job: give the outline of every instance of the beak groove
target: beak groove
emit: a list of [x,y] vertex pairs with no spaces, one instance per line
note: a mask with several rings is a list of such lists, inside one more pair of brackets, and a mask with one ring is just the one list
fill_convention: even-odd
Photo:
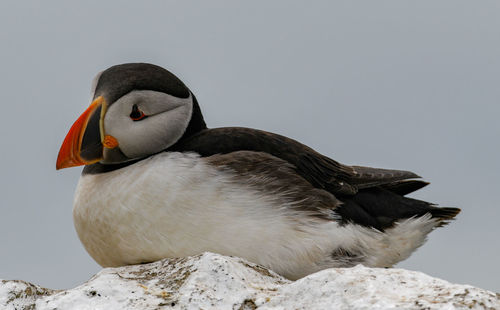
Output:
[[56,170],[71,167],[91,164],[102,160],[102,150],[101,137],[97,138],[100,140],[95,142],[101,144],[97,147],[101,148],[99,158],[90,159],[82,158],[82,143],[89,121],[96,111],[100,112],[98,116],[99,118],[99,131],[102,136],[102,121],[105,110],[105,102],[104,97],[100,96],[95,99],[81,116],[75,121],[65,138],[59,152],[56,164]]

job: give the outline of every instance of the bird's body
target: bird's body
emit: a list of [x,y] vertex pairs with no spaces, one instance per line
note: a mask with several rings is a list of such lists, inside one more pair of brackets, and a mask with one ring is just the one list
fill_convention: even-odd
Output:
[[[91,256],[102,266],[119,266],[153,261],[167,257],[183,257],[209,251],[242,257],[270,268],[288,278],[295,279],[325,268],[352,266],[361,263],[369,266],[388,267],[406,258],[424,242],[428,233],[454,217],[460,210],[452,208],[440,208],[428,203],[403,196],[427,184],[410,172],[343,165],[291,139],[267,132],[245,128],[229,128],[207,129],[196,101],[190,92],[182,93],[181,88],[175,88],[177,98],[168,92],[168,86],[156,86],[144,91],[144,81],[151,77],[151,70],[161,77],[161,68],[145,64],[128,64],[114,67],[103,72],[97,84],[118,78],[124,91],[106,91],[94,94],[96,99],[84,116],[83,128],[72,129],[64,145],[72,151],[61,151],[58,168],[87,163],[78,185],[74,203],[74,223],[80,239]],[[97,123],[97,113],[100,117],[100,131],[87,129]],[[101,152],[93,135],[101,137]],[[130,79],[128,88],[124,86],[126,78]],[[163,101],[170,102],[163,108]]]
[[[264,190],[270,183],[287,181],[239,175],[233,171],[211,164],[218,156],[202,158],[194,153],[165,152],[118,170],[105,173],[83,175],[79,183],[75,199],[74,220],[77,231],[88,252],[102,266],[118,266],[158,260],[165,257],[183,257],[208,251],[243,257],[249,260],[269,267],[290,278],[298,278],[315,271],[329,267],[351,266],[360,263],[375,266],[390,266],[407,257],[414,249],[422,244],[426,236],[437,223],[429,216],[405,221],[383,233],[374,229],[354,224],[341,225],[327,217],[336,218],[333,209],[340,204],[332,195],[322,193],[321,201],[308,201],[303,192],[305,186],[310,192],[315,190],[302,179],[290,180],[289,184],[278,185],[273,189]],[[241,152],[241,156],[263,156],[252,152]],[[351,254],[344,257],[334,257],[338,251]],[[319,208],[309,212],[300,209]],[[325,212],[319,217],[317,212]]]

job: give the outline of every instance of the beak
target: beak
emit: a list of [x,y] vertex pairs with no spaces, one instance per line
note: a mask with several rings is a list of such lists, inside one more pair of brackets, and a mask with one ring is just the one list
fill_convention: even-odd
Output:
[[104,97],[98,96],[87,109],[77,120],[72,126],[65,138],[58,155],[56,166],[57,170],[70,167],[93,164],[99,161],[103,158],[103,143],[104,135],[102,121],[106,108],[106,103]]

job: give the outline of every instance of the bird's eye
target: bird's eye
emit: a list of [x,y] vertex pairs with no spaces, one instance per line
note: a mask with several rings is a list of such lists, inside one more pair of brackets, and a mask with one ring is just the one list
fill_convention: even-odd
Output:
[[134,104],[132,108],[132,113],[131,111],[130,118],[134,121],[138,121],[143,119],[147,117],[147,115],[145,115],[143,111],[140,110],[136,104]]

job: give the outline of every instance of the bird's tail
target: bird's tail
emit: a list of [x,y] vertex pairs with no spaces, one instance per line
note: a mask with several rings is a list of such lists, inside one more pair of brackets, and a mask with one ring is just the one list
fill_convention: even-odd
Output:
[[440,223],[436,226],[438,227],[442,227],[450,223],[450,221],[454,220],[457,215],[461,212],[461,209],[452,207],[436,207],[434,206],[429,209],[429,212],[433,218],[437,219]]

